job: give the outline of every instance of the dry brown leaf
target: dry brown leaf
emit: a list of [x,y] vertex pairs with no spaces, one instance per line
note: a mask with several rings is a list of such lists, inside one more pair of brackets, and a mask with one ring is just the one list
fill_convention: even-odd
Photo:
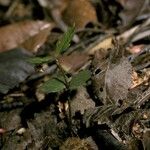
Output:
[[24,42],[21,44],[21,48],[22,47],[26,49],[35,53],[36,53],[39,48],[44,44],[48,37],[50,33],[50,31],[52,27],[53,26],[46,28],[43,30],[42,30],[38,33],[36,35],[32,36]]
[[76,52],[72,53],[73,54],[67,56],[67,55],[62,56],[59,60],[60,63],[62,67],[66,72],[70,72],[71,73],[75,72],[81,68],[89,59],[89,56],[85,53],[77,52]]
[[101,38],[96,41],[97,42],[92,43],[92,45],[87,49],[89,50],[87,50],[90,55],[93,55],[95,52],[100,50],[101,49],[105,49],[103,50],[108,51],[106,50],[113,47],[113,42],[112,44],[113,37],[108,37],[102,40]]
[[69,25],[71,25],[71,26],[75,24],[76,28],[79,29],[84,28],[88,23],[93,22],[97,22],[97,18],[95,9],[94,8],[90,2],[89,0],[71,0],[68,5],[67,9],[64,11],[63,18],[65,22]]
[[12,24],[10,25],[5,26],[0,28],[0,35],[4,35],[0,37],[0,52],[6,51],[12,49],[16,47],[25,41],[33,36],[37,35],[40,32],[49,28],[50,29],[51,29],[53,25],[50,23],[42,21],[31,21],[27,20],[22,22]]

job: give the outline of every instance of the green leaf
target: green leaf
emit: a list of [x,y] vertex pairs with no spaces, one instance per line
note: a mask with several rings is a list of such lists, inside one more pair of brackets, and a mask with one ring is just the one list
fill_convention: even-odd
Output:
[[71,27],[71,29],[70,27],[66,33],[65,32],[62,38],[56,43],[56,53],[59,54],[65,51],[66,51],[66,50],[70,45],[70,43],[73,37],[75,31],[75,27]]
[[55,79],[56,79],[65,84],[65,79],[68,81],[69,81],[69,79],[65,74],[65,78],[64,80],[64,76],[62,74],[58,73],[59,74],[56,74],[52,77]]
[[47,63],[53,60],[52,57],[48,56],[44,57],[37,57],[31,58],[28,60],[30,63],[38,65],[39,64]]
[[86,85],[86,81],[88,81],[90,79],[91,75],[90,71],[89,70],[85,70],[78,73],[78,74],[73,77],[70,83],[70,89],[77,89],[79,86]]
[[47,81],[41,86],[41,90],[46,93],[50,93],[59,92],[65,89],[65,87],[64,83],[56,79],[53,78]]

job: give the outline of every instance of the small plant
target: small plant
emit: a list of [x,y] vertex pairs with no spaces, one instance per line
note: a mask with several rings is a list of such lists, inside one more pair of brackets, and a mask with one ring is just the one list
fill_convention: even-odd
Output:
[[66,33],[65,32],[62,38],[56,43],[56,49],[55,53],[53,57],[49,57],[49,56],[42,58],[38,57],[32,58],[31,62],[37,64],[39,64],[52,61],[53,60],[55,60],[56,64],[60,71],[60,73],[54,76],[50,79],[47,81],[40,87],[43,92],[48,93],[52,93],[56,92],[67,91],[68,93],[68,100],[67,98],[69,109],[69,122],[70,132],[71,130],[71,111],[70,98],[69,96],[71,91],[76,89],[80,86],[86,85],[86,81],[87,81],[90,79],[91,75],[89,70],[85,70],[81,71],[77,74],[73,76],[70,78],[67,77],[66,73],[61,66],[60,61],[59,63],[58,57],[68,49],[70,45],[70,43],[74,34],[75,30],[75,29],[73,26],[71,29],[70,27]]

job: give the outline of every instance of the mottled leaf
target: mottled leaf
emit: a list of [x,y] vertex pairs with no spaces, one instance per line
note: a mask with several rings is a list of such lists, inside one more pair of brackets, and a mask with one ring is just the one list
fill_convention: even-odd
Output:
[[70,83],[70,89],[74,89],[78,88],[78,87],[86,84],[86,80],[87,81],[90,79],[91,75],[89,70],[85,70],[80,72],[76,75],[74,76],[73,77]]

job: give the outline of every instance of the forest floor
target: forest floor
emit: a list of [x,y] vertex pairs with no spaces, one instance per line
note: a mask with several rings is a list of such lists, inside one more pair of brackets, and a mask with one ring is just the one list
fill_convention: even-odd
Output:
[[0,149],[5,150],[100,150],[150,150],[150,46],[150,0],[116,0],[112,1],[106,0],[38,0],[34,1],[30,0],[0,0],[0,104]]

